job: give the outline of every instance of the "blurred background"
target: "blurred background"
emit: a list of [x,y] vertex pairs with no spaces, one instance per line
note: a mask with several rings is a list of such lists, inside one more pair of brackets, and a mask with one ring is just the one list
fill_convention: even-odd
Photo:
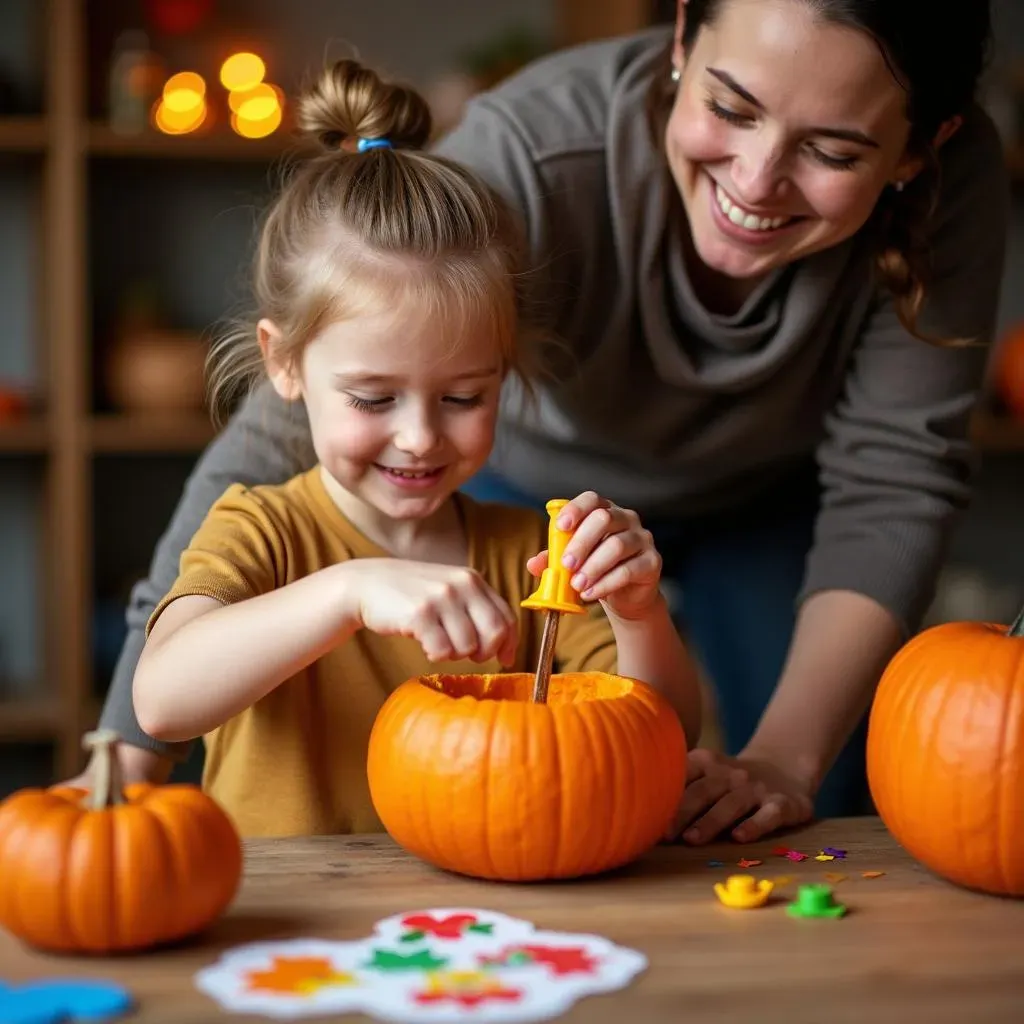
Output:
[[[123,636],[125,603],[180,495],[183,482],[213,430],[203,407],[202,363],[209,329],[246,304],[248,260],[258,209],[273,185],[275,165],[289,150],[289,98],[324,62],[351,54],[419,86],[432,101],[441,131],[457,122],[466,99],[535,57],[563,46],[632,31],[671,17],[672,0],[267,0],[0,0],[0,580],[0,798],[20,786],[45,784],[81,768],[80,734],[94,725]],[[987,396],[975,424],[982,469],[975,504],[958,532],[929,621],[953,618],[1011,619],[1024,599],[1024,122],[1024,0],[997,0],[997,46],[984,100],[1000,129],[1016,184],[1010,250]],[[196,778],[197,757],[177,777]]]

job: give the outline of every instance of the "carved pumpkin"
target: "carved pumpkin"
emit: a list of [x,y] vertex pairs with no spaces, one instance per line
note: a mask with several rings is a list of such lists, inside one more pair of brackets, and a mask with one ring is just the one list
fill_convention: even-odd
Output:
[[674,817],[685,786],[686,742],[679,719],[664,697],[645,683],[614,675],[593,672],[552,674],[546,703],[531,702],[532,674],[426,676],[406,681],[390,695],[377,716],[368,745],[368,778],[373,805],[388,832],[404,849],[441,868],[485,879],[516,881],[579,877],[612,869],[632,861],[660,840]]
[[116,733],[102,731],[86,734],[85,744],[93,749],[94,790],[61,786],[17,791],[0,804],[0,925],[30,945],[54,952],[104,954],[139,950],[187,937],[215,921],[232,901],[242,874],[242,846],[232,821],[218,805],[196,786],[133,784],[121,789],[115,751]]
[[882,676],[869,716],[867,766],[870,789],[880,817],[898,842],[916,859],[943,878],[966,887],[1004,895],[1024,896],[1024,671],[1024,611],[1011,628],[979,622],[946,623],[923,631],[897,653]]

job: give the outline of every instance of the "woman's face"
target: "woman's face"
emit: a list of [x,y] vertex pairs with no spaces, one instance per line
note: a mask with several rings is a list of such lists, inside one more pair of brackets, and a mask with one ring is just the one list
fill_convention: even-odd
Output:
[[834,245],[854,234],[866,221],[884,187],[910,176],[915,166],[905,153],[910,126],[906,118],[906,95],[891,74],[876,43],[865,33],[822,20],[804,0],[725,0],[714,23],[703,27],[683,64],[677,96],[665,132],[670,169],[683,199],[697,253],[710,268],[730,277],[748,279]]

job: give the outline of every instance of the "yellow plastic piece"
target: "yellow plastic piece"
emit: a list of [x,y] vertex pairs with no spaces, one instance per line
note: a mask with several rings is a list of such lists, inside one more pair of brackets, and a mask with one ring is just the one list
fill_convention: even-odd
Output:
[[548,537],[548,563],[533,594],[521,601],[521,606],[528,609],[551,610],[566,613],[582,613],[586,610],[570,583],[573,573],[560,564],[571,533],[556,526],[557,517],[562,508],[569,502],[565,499],[551,499],[545,505],[550,518]]
[[714,890],[720,901],[726,906],[744,909],[759,907],[765,904],[774,887],[773,881],[765,879],[758,881],[751,875],[733,875],[728,877],[725,883],[715,883]]

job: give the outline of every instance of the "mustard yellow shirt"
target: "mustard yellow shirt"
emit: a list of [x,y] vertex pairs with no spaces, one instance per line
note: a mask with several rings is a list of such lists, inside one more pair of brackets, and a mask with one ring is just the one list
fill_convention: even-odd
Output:
[[[499,672],[499,662],[428,662],[415,639],[379,635],[365,628],[247,709],[204,737],[206,752],[203,787],[226,809],[244,837],[383,831],[370,799],[366,773],[368,737],[376,715],[387,696],[404,680],[423,674]],[[226,603],[239,602],[291,583],[330,565],[351,559],[390,557],[343,516],[325,490],[318,467],[277,486],[231,486],[213,507],[181,557],[179,576],[150,619],[149,629],[168,603],[184,595],[205,595]],[[543,614],[520,608],[520,601],[537,587],[526,567],[527,559],[547,546],[547,519],[531,510],[480,503],[456,494],[468,538],[469,562],[519,616],[519,643],[513,672],[536,669]],[[586,614],[562,616],[555,653],[556,669],[616,671],[613,631],[599,604],[593,603]]]

